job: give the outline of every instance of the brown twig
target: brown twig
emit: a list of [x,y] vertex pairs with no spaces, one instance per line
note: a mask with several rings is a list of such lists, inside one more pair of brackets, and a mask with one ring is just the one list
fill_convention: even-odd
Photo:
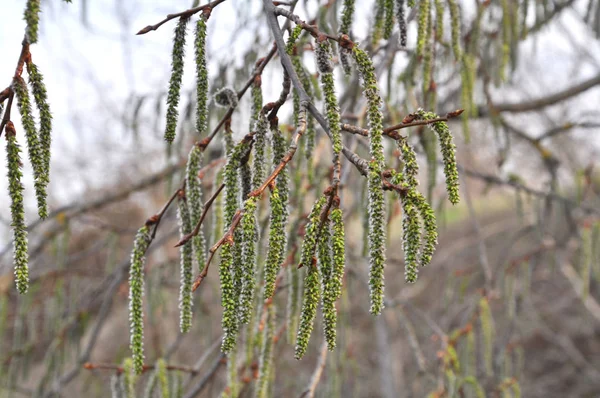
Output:
[[197,13],[203,11],[207,19],[208,18],[213,8],[226,0],[215,0],[213,2],[177,13],[173,14],[169,14],[161,21],[153,25],[149,25],[140,30],[136,35],[142,35],[152,31],[156,30],[165,23],[173,19],[178,18],[188,18]]
[[197,236],[201,228],[203,222],[212,204],[216,199],[223,189],[225,185],[222,183],[213,194],[205,203],[203,207],[203,211],[199,220],[193,231],[181,238],[179,242],[174,247],[178,247],[183,245],[187,243],[192,237]]
[[[82,365],[84,369],[91,370],[115,370],[119,374],[125,371],[122,366],[111,364],[105,364],[101,363],[97,364],[88,362]],[[168,370],[175,370],[184,372],[188,373],[195,376],[198,372],[197,370],[189,367],[183,366],[171,365],[167,365],[166,368]],[[152,370],[156,369],[156,365],[144,365],[142,369],[142,373]]]
[[226,242],[232,244],[233,242],[233,234],[239,223],[243,214],[243,210],[237,210],[232,219],[231,225],[229,229],[220,240],[211,247],[209,251],[210,254],[204,267],[200,274],[196,278],[192,287],[192,293],[197,289],[208,274],[209,267],[213,257],[216,251]]

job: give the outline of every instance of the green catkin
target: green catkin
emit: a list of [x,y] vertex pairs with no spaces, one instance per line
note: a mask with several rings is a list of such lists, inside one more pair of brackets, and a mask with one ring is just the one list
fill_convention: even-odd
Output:
[[[190,215],[190,221],[192,229],[196,226],[200,219],[204,209],[203,203],[202,184],[198,177],[203,158],[203,151],[196,143],[189,152],[186,170],[186,191],[187,205]],[[206,264],[206,242],[203,230],[201,227],[198,234],[192,238],[192,245],[195,258],[200,269]]]
[[391,37],[394,25],[394,0],[386,0],[384,5],[385,9],[385,16],[384,29],[383,38],[387,40]]
[[307,349],[309,341],[313,328],[320,296],[319,281],[319,270],[311,260],[309,263],[305,264],[305,268],[307,269],[305,281],[305,289],[303,303],[300,318],[300,322],[297,334],[295,350],[295,358],[299,360],[303,357]]
[[417,209],[423,222],[424,232],[424,243],[421,248],[420,265],[424,266],[428,265],[431,261],[437,245],[438,241],[437,223],[434,210],[421,193],[415,190],[410,193],[411,200]]
[[186,37],[186,30],[188,18],[180,18],[174,33],[174,39],[172,53],[172,70],[167,97],[167,107],[166,126],[164,138],[169,144],[173,142],[175,138],[179,113],[178,109],[180,96],[181,86],[184,69],[184,57]]
[[[211,240],[215,240],[219,238],[223,232],[224,227],[223,222],[223,195],[218,195],[212,205],[213,221],[212,235]],[[223,183],[224,169],[221,169],[216,173],[215,178],[214,187],[219,187]]]
[[350,36],[355,8],[355,0],[344,0],[341,20],[340,27],[340,33],[345,34]]
[[420,242],[421,226],[417,208],[412,201],[406,198],[402,201],[403,215],[402,221],[403,229],[403,247],[405,259],[405,282],[412,283],[416,282],[418,274],[418,265]]
[[233,89],[228,87],[224,87],[217,91],[214,96],[215,103],[219,106],[225,108],[236,108],[239,102],[238,97],[236,93]]
[[111,375],[110,381],[111,391],[111,397],[114,398],[125,398],[125,394],[122,374],[118,373],[114,373],[116,374]]
[[434,0],[435,2],[436,21],[435,30],[435,39],[440,42],[443,40],[444,32],[444,24],[443,20],[444,12],[444,8],[442,0]]
[[334,296],[336,300],[340,298],[342,293],[342,287],[345,268],[345,235],[342,211],[339,207],[335,207],[331,212],[330,216],[332,224],[332,241],[333,263],[333,276],[332,283],[335,294]]
[[396,18],[399,25],[400,34],[399,35],[399,42],[401,47],[406,47],[407,43],[407,28],[405,16],[405,11],[404,7],[405,3],[405,0],[396,0]]
[[331,47],[328,41],[325,40],[317,44],[318,51],[317,52],[317,59],[319,59],[319,54],[327,54],[327,59],[320,61],[326,64],[322,66],[331,66],[330,68],[320,68],[321,76],[321,83],[325,98],[325,113],[332,138],[333,151],[335,159],[339,159],[339,156],[342,150],[342,140],[340,127],[341,123],[340,109],[339,109],[337,97],[335,91],[334,77],[332,72],[333,68],[330,64]]
[[36,193],[38,208],[38,213],[41,218],[46,218],[48,213],[46,199],[47,176],[44,172],[44,158],[38,136],[32,111],[28,89],[24,80],[20,77],[16,77],[13,83],[13,88],[17,97],[17,105],[21,115],[23,128],[24,128],[27,142],[29,157],[34,173],[34,185]]
[[479,303],[479,314],[483,340],[483,355],[486,372],[488,375],[492,375],[493,371],[493,347],[494,331],[493,320],[487,297],[483,297]]
[[302,244],[300,266],[307,266],[311,265],[317,244],[320,222],[320,214],[327,201],[327,196],[321,195],[314,204],[308,217],[308,223],[305,228],[305,236]]
[[208,91],[209,87],[208,80],[208,74],[206,58],[206,44],[207,22],[203,14],[201,15],[196,24],[195,49],[196,73],[197,82],[196,127],[198,136],[201,136],[206,131],[208,122],[208,113],[207,109],[208,99]]
[[241,186],[241,193],[242,201],[246,199],[252,190],[252,171],[250,165],[246,162],[240,166],[239,175],[240,182]]
[[416,53],[417,58],[420,58],[423,54],[429,40],[429,34],[428,30],[430,15],[430,0],[421,0],[419,3],[418,28],[418,31]]
[[[456,160],[456,147],[453,141],[452,135],[446,122],[436,122],[429,125],[429,126],[436,134],[439,140],[444,166],[444,171],[446,178],[446,188],[450,202],[453,204],[457,204],[460,200],[459,193],[459,178]],[[427,112],[420,109],[416,114],[420,120],[434,119],[439,117],[435,113]]]
[[[401,137],[397,142],[403,164],[403,176],[408,186],[412,188],[417,186],[418,184],[417,176],[419,169],[414,149],[408,142],[407,138]],[[403,179],[399,179],[400,182]]]
[[[432,35],[433,25],[431,11],[427,19],[426,29],[425,46],[423,50],[423,71],[422,69],[423,79],[422,87],[423,93],[423,98],[427,100],[429,99],[429,94],[431,87],[432,78],[433,60],[433,51],[435,43],[434,44]],[[427,2],[431,0],[426,0]]]
[[288,332],[288,341],[290,342],[294,341],[294,334],[296,330],[298,322],[298,317],[297,317],[299,306],[300,296],[301,288],[302,290],[300,275],[300,271],[295,267],[291,265],[287,265],[287,280],[289,284],[286,313],[286,321]]
[[39,19],[39,14],[41,9],[40,4],[40,0],[28,0],[26,6],[23,19],[26,21],[26,38],[28,43],[33,44],[38,41]]
[[322,306],[324,333],[328,348],[331,352],[335,349],[336,343],[336,335],[337,313],[335,305],[337,298],[337,284],[335,280],[334,269],[331,250],[332,245],[330,225],[330,221],[328,218],[322,227],[318,245],[318,266],[320,270],[322,279]]
[[157,361],[156,368],[156,374],[160,393],[162,398],[166,398],[170,396],[169,389],[169,385],[168,381],[166,364],[165,360],[161,358]]
[[237,299],[235,296],[235,291],[234,282],[232,277],[231,268],[233,264],[232,242],[227,241],[222,245],[221,252],[221,261],[219,269],[221,290],[221,301],[223,309],[222,322],[223,335],[222,346],[222,351],[227,354],[235,347],[238,330],[237,315]]
[[47,95],[47,91],[43,80],[43,76],[37,67],[32,61],[26,64],[29,77],[29,82],[32,88],[34,100],[39,111],[40,119],[39,144],[40,144],[39,150],[43,160],[43,182],[47,185],[49,182],[49,176],[51,152],[50,153],[51,142],[52,116],[48,102]]
[[371,160],[369,164],[368,183],[368,238],[370,273],[369,279],[371,303],[370,312],[375,315],[380,314],[383,308],[384,294],[384,276],[386,239],[385,228],[385,199],[382,187],[382,179],[381,175],[385,162],[383,151],[383,116],[380,109],[382,101],[380,97],[373,63],[367,54],[357,46],[353,46],[353,54],[362,80],[364,93],[367,99],[367,116],[370,130],[369,141]]
[[136,370],[135,359],[130,358],[126,358],[123,363],[123,380],[125,395],[128,398],[136,398],[136,392],[135,385],[137,381],[137,377],[136,374],[140,374],[142,372]]
[[259,377],[255,392],[255,398],[264,398],[268,396],[269,383],[272,374],[274,370],[273,365],[273,359],[274,337],[276,324],[275,323],[275,309],[272,303],[268,308],[267,318],[265,323],[263,335],[263,341],[259,363]]
[[252,103],[250,123],[250,131],[254,128],[257,121],[259,117],[263,104],[263,98],[262,94],[261,81],[260,77],[257,79],[255,79],[251,87],[251,99]]
[[258,239],[256,213],[257,209],[257,197],[255,196],[246,200],[244,204],[244,212],[240,223],[240,227],[242,232],[243,249],[241,267],[243,268],[242,277],[242,288],[239,301],[239,320],[241,324],[249,324],[253,307],[254,293],[256,280],[257,244]]
[[330,45],[326,37],[322,37],[317,39],[317,41],[315,49],[315,53],[317,68],[320,74],[327,74],[332,73],[333,69],[332,54],[332,50]]
[[301,25],[296,25],[294,29],[291,31],[290,35],[286,44],[286,51],[288,55],[293,56],[295,51],[296,43],[300,36],[303,30],[303,29]]
[[379,41],[382,37],[384,28],[385,6],[386,0],[376,0],[376,8],[373,25],[373,30],[371,35],[372,37],[372,45],[376,46]]
[[7,128],[5,132],[8,175],[8,188],[11,201],[11,211],[13,235],[14,272],[16,288],[22,294],[27,293],[29,286],[28,247],[28,240],[25,220],[25,216],[23,192],[24,188],[21,182],[22,174],[21,168],[20,151],[14,131]]
[[460,13],[458,5],[456,0],[448,0],[450,16],[451,20],[451,34],[452,48],[454,56],[456,61],[460,61],[462,56],[461,54],[460,41],[460,32],[461,28]]
[[[180,246],[180,291],[179,298],[180,320],[180,332],[187,333],[191,329],[193,299],[192,295],[193,273],[193,245],[189,243],[184,245]],[[192,226],[190,212],[186,201],[185,196],[180,196],[178,200],[178,216],[180,235],[182,237],[188,234],[192,231]]]
[[274,294],[277,275],[284,258],[285,242],[286,244],[285,233],[285,212],[284,205],[277,186],[274,186],[270,194],[270,201],[271,209],[270,222],[269,241],[264,274],[264,299],[271,298]]
[[151,240],[148,226],[144,226],[138,230],[135,238],[134,245],[131,256],[131,260],[129,282],[129,310],[130,332],[130,347],[132,354],[132,358],[134,369],[137,374],[141,374],[144,363],[143,340],[143,308],[144,280],[143,271],[145,260],[145,253]]

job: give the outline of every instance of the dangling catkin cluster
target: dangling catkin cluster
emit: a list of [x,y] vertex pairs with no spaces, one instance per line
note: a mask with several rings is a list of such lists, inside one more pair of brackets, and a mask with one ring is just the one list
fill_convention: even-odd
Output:
[[172,70],[167,97],[167,108],[166,125],[164,138],[169,144],[175,140],[177,124],[179,113],[178,109],[184,68],[184,59],[186,36],[186,31],[188,18],[180,18],[175,30],[172,54]]
[[17,104],[22,120],[22,124],[25,131],[29,157],[34,173],[34,188],[35,188],[40,218],[46,218],[48,213],[46,200],[47,172],[45,165],[45,158],[37,131],[32,111],[28,88],[24,80],[20,77],[16,77],[13,82],[13,86],[17,99]]
[[317,310],[320,294],[319,270],[316,263],[315,252],[319,238],[320,227],[321,223],[320,214],[327,201],[327,197],[323,194],[314,204],[308,217],[309,222],[306,226],[304,239],[302,244],[300,265],[306,269],[305,286],[305,290],[301,314],[300,324],[298,329],[296,341],[295,355],[296,359],[302,358],[307,348]]
[[151,240],[148,226],[144,226],[139,229],[134,242],[134,247],[131,256],[131,260],[129,280],[129,310],[130,332],[130,347],[133,358],[133,366],[136,373],[141,374],[144,363],[143,336],[143,310],[144,278],[143,271],[145,260],[145,253]]
[[369,163],[368,184],[369,199],[368,204],[368,238],[370,273],[370,289],[371,305],[370,312],[375,315],[380,314],[383,308],[384,294],[384,276],[386,239],[385,228],[385,200],[382,185],[382,174],[385,161],[383,151],[383,117],[380,107],[382,102],[380,96],[373,64],[369,56],[357,46],[353,46],[353,53],[363,84],[363,91],[367,101],[367,117],[369,124],[369,142],[371,159]]
[[335,308],[337,284],[335,280],[334,269],[334,265],[332,260],[331,245],[331,239],[330,220],[327,219],[322,227],[317,250],[318,258],[318,267],[320,271],[322,279],[322,307],[324,330],[325,337],[327,344],[329,350],[333,350],[336,345],[336,335],[337,313]]

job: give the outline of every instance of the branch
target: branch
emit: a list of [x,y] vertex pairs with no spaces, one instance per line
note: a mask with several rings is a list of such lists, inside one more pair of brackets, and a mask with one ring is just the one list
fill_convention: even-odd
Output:
[[203,11],[208,18],[212,9],[226,0],[216,0],[212,2],[204,5],[189,9],[185,11],[173,14],[167,14],[166,18],[154,25],[149,25],[140,30],[136,35],[142,35],[152,31],[156,30],[165,23],[173,19],[178,18],[188,18],[197,13]]
[[[122,373],[124,370],[122,366],[111,364],[96,364],[88,362],[83,364],[83,368],[89,370],[114,370],[118,373]],[[166,368],[168,370],[175,370],[184,372],[188,373],[192,375],[197,375],[198,371],[194,369],[189,367],[172,365],[167,365]],[[157,367],[154,365],[144,365],[142,369],[142,373],[146,372],[150,370],[153,370]]]
[[181,246],[187,243],[192,237],[197,236],[201,228],[201,226],[205,218],[208,211],[213,203],[224,188],[224,184],[222,183],[212,196],[207,200],[203,206],[203,211],[199,220],[193,231],[181,238],[179,242],[174,246],[177,247]]
[[237,210],[232,219],[231,225],[229,229],[219,241],[212,246],[209,250],[210,254],[206,264],[201,272],[197,277],[194,282],[192,286],[192,292],[194,292],[200,285],[207,275],[211,261],[214,256],[215,252],[226,242],[233,242],[233,234],[238,225],[241,220],[243,214],[243,210]]

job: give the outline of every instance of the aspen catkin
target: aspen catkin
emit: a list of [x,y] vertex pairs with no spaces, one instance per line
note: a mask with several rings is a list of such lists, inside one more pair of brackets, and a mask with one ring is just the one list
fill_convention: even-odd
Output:
[[184,54],[186,38],[186,30],[188,18],[180,18],[175,30],[172,54],[172,70],[167,97],[167,114],[165,134],[165,140],[170,144],[175,139],[177,124],[179,113],[178,109],[184,66]]

